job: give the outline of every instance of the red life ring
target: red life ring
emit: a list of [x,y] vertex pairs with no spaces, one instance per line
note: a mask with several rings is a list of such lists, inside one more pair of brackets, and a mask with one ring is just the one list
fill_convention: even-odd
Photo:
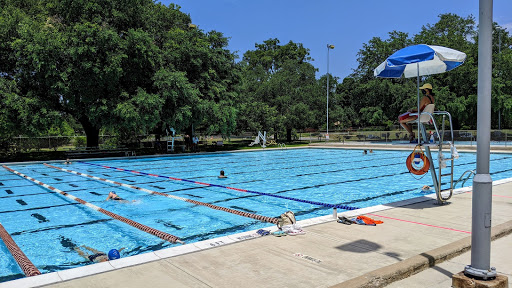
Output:
[[[413,174],[418,175],[422,175],[428,172],[428,171],[430,167],[430,162],[428,158],[421,152],[413,152],[407,157],[406,161],[406,165],[409,171]],[[414,160],[416,154],[419,154],[423,162],[423,165],[420,169],[416,169],[412,164],[413,159]]]

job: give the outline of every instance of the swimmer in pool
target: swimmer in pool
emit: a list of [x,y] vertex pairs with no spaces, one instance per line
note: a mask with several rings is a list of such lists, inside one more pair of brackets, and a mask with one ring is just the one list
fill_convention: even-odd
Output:
[[219,174],[218,178],[227,178],[227,176],[225,176],[225,174],[223,170],[221,170],[220,172],[220,176]]
[[426,185],[425,184],[422,188],[422,191],[426,192],[431,191],[432,188],[430,186]]
[[71,162],[69,158],[67,158],[65,162],[63,163],[67,165],[71,164]]
[[112,191],[110,191],[108,197],[107,196],[106,201],[109,201],[111,199],[116,201],[125,203],[130,202],[120,197],[115,193]]
[[[88,260],[95,263],[105,262],[110,260],[119,259],[120,257],[120,251],[124,250],[126,248],[122,248],[118,250],[117,249],[113,249],[109,251],[108,255],[105,253],[84,245],[83,245],[79,247],[75,247],[74,249],[79,255]],[[80,248],[83,247],[86,252],[85,252]],[[93,253],[93,254],[86,253],[89,251]]]

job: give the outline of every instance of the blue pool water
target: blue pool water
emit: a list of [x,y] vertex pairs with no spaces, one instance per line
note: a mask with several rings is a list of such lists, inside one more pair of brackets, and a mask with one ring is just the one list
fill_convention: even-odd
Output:
[[[422,196],[421,186],[432,184],[430,174],[419,180],[408,173],[404,160],[411,151],[377,151],[364,156],[360,150],[322,149],[291,149],[253,152],[116,160],[96,160],[88,163],[110,166],[260,192],[298,199],[362,208]],[[37,268],[46,273],[90,264],[72,249],[76,246],[85,245],[101,251],[124,247],[123,257],[180,245],[167,242],[100,213],[24,179],[4,169],[0,169],[0,222]],[[9,165],[13,169],[112,212],[154,228],[179,237],[189,243],[271,226],[271,224],[189,203],[97,181],[47,167],[42,164]],[[85,163],[76,162],[64,168],[172,195],[275,218],[290,209],[299,220],[331,214],[332,209],[297,201],[166,179],[108,169]],[[0,275],[0,283],[24,276],[3,243],[0,244]],[[491,174],[494,181],[512,177],[512,154],[491,154]],[[460,153],[460,158],[455,161],[455,180],[465,171],[476,167],[476,155],[471,153]],[[105,200],[110,190],[131,202],[126,204]],[[227,179],[217,179],[220,170],[226,170]]]

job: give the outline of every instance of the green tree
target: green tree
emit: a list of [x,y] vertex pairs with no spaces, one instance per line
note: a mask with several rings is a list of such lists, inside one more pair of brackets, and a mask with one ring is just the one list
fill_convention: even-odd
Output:
[[439,21],[434,24],[428,24],[422,27],[422,30],[414,38],[415,43],[444,46],[464,52],[467,56],[465,63],[459,67],[449,72],[426,77],[425,81],[429,81],[435,87],[436,99],[436,109],[449,111],[451,113],[454,126],[455,129],[466,128],[476,128],[476,114],[477,86],[478,66],[477,62],[478,48],[476,36],[477,32],[474,18],[473,16],[463,17],[449,13],[439,15]]
[[286,131],[287,141],[292,141],[292,129],[303,129],[313,124],[314,114],[311,110],[311,104],[321,95],[315,95],[317,83],[315,77],[316,68],[310,63],[309,50],[299,43],[290,42],[285,45],[280,45],[279,39],[269,39],[260,44],[255,44],[256,50],[245,52],[243,60],[243,76],[244,80],[241,86],[241,92],[243,103],[241,107],[242,124],[247,125],[243,128],[261,127],[261,129],[273,132],[276,137],[282,131]]
[[0,77],[15,81],[21,95],[35,99],[52,111],[58,111],[73,116],[82,126],[87,136],[87,146],[98,146],[99,131],[103,127],[115,130],[124,138],[131,138],[140,133],[147,133],[156,129],[158,133],[171,126],[181,129],[189,129],[195,124],[204,126],[211,131],[231,132],[234,128],[236,111],[231,107],[237,96],[235,89],[237,79],[233,54],[226,49],[227,39],[215,30],[209,33],[187,26],[191,21],[189,16],[179,11],[180,7],[173,5],[167,7],[149,0],[127,0],[123,1],[105,0],[80,1],[64,0],[38,1],[33,0],[28,2],[14,1],[8,3],[0,2],[2,13],[0,34],[7,43],[1,43],[0,59],[2,64]]
[[509,32],[501,27],[494,23],[493,38],[493,72],[492,95],[492,102],[491,106],[492,110],[492,117],[491,119],[493,128],[504,127],[512,127],[512,66],[512,38]]
[[[438,22],[431,24],[425,24],[419,33],[410,38],[405,33],[394,31],[390,33],[388,39],[372,38],[358,53],[358,66],[350,77],[346,79],[337,87],[336,100],[343,105],[344,109],[338,114],[342,115],[350,106],[357,114],[350,122],[362,125],[376,125],[382,118],[383,124],[388,125],[393,122],[397,124],[396,116],[408,109],[416,106],[416,79],[378,79],[373,76],[373,70],[388,57],[401,48],[415,44],[423,44],[444,46],[464,52],[467,56],[465,63],[456,69],[445,73],[422,77],[421,82],[429,82],[433,85],[436,96],[436,109],[450,111],[455,129],[466,128],[476,128],[478,52],[476,24],[473,16],[463,17],[452,14],[440,14]],[[510,66],[510,35],[506,32],[501,32],[503,41],[502,48],[502,56],[496,57],[499,47],[495,44],[493,51],[494,78],[493,84],[493,123],[497,123],[497,115],[501,109],[504,123],[508,123],[511,113],[508,109],[510,101]],[[495,26],[493,43],[497,43],[498,32],[505,30]]]

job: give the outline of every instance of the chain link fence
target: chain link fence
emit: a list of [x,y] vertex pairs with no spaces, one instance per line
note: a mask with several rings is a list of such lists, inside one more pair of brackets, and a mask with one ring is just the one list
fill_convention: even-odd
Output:
[[[337,132],[333,132],[329,133],[328,140],[325,132],[311,132],[299,133],[298,140],[312,143],[313,142],[323,142],[327,141],[331,142],[352,143],[358,142],[361,143],[390,144],[397,143],[409,140],[409,134],[405,131],[355,131]],[[453,139],[456,145],[461,145],[476,146],[476,142],[477,130],[453,130]],[[506,130],[493,130],[491,133],[491,145],[512,146],[512,131]],[[445,131],[443,138],[445,140],[451,140],[451,136],[449,131]],[[438,141],[440,135],[434,135],[435,141]]]
[[[301,131],[295,131],[292,134],[292,141],[300,143],[325,142],[358,143],[391,144],[408,140],[408,134],[404,131],[379,131],[354,130],[342,132],[330,132],[328,140],[324,131],[314,131],[309,132]],[[82,148],[86,146],[86,136],[76,135],[78,136],[48,136],[32,137],[20,136],[10,140],[4,147],[5,151],[16,152],[64,151]],[[198,135],[199,139],[199,146],[219,146],[219,144],[236,144],[240,146],[251,143],[256,138],[257,132],[254,133],[246,132],[239,135],[233,135],[229,137],[218,135]],[[167,136],[156,139],[154,135],[140,135],[135,143],[129,143],[132,148],[154,148],[162,150],[172,138]],[[454,141],[456,145],[463,145],[476,146],[476,130],[454,130]],[[512,130],[493,130],[491,133],[491,145],[512,146]],[[103,149],[122,147],[128,143],[122,143],[118,136],[106,135],[100,135],[98,148]],[[177,148],[184,151],[189,149],[191,138],[184,135],[177,135],[174,139],[174,143]],[[274,135],[267,135],[269,146],[287,141],[283,138],[274,141]],[[447,130],[444,135],[444,139],[452,139]],[[439,137],[435,134],[435,140],[437,141]]]

